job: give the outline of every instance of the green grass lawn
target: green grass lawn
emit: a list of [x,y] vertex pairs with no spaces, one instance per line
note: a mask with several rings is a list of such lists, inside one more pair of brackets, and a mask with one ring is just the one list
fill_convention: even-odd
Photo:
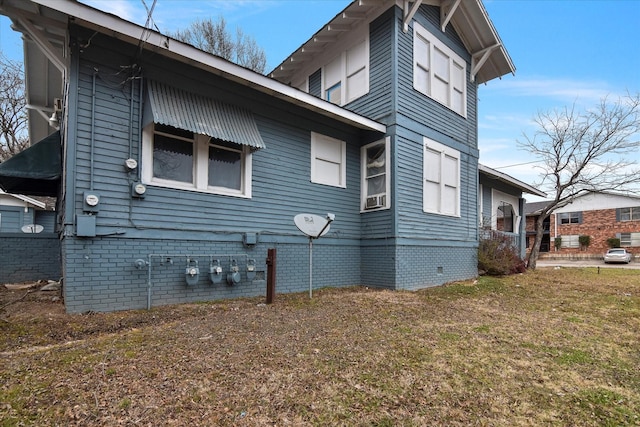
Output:
[[503,278],[482,277],[476,282],[457,283],[415,292],[394,292],[362,288],[326,289],[315,292],[311,301],[306,294],[278,295],[275,304],[266,307],[260,298],[156,308],[152,310],[88,315],[50,314],[23,316],[17,302],[12,313],[0,313],[2,364],[0,373],[0,425],[186,425],[197,426],[232,425],[460,426],[477,425],[508,426],[640,426],[640,270],[600,269],[549,269]]

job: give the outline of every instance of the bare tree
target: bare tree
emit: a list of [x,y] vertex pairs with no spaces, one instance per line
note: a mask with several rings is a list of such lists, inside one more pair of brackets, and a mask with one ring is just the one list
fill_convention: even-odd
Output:
[[542,162],[540,188],[552,188],[553,199],[540,213],[535,223],[536,236],[527,263],[529,269],[535,269],[543,235],[543,221],[555,210],[572,202],[575,197],[589,191],[595,192],[609,190],[625,191],[638,190],[640,171],[635,160],[629,159],[629,155],[638,154],[640,147],[640,94],[628,95],[612,103],[605,98],[595,108],[580,112],[576,111],[576,106],[553,112],[539,113],[534,119],[538,129],[531,138],[525,134],[524,141],[518,141],[519,145]]
[[0,162],[4,161],[24,149],[29,145],[29,141],[27,131],[27,122],[25,88],[22,63],[9,60],[3,56],[0,51]]
[[218,20],[214,22],[211,18],[197,20],[191,23],[189,27],[171,34],[172,37],[230,61],[250,69],[259,73],[264,73],[266,65],[266,55],[264,50],[258,46],[256,42],[252,37],[247,35],[239,28],[237,28],[235,39],[230,31],[228,31],[226,21],[223,16],[219,16]]

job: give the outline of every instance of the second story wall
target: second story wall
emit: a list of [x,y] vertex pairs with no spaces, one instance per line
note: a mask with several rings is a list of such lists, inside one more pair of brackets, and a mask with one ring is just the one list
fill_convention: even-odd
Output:
[[[254,231],[267,236],[280,235],[279,240],[303,238],[292,222],[297,213],[334,213],[338,219],[332,226],[331,236],[343,239],[361,239],[360,193],[361,175],[360,166],[361,146],[383,136],[364,133],[355,128],[291,105],[206,72],[159,56],[147,55],[137,61],[142,67],[143,79],[126,80],[119,72],[123,66],[131,63],[136,48],[98,34],[92,40],[91,47],[75,53],[77,60],[71,86],[77,85],[77,110],[70,122],[75,128],[70,130],[77,144],[67,160],[76,177],[68,194],[75,198],[74,209],[67,213],[67,224],[85,209],[82,195],[92,187],[104,200],[96,213],[98,234],[114,233],[128,237],[184,238],[191,236],[209,240],[214,234],[223,239],[234,233]],[[140,97],[148,80],[245,108],[251,112],[266,148],[251,152],[251,196],[239,197],[208,192],[158,186],[148,182],[145,198],[131,197],[131,186],[137,179],[137,171],[126,172],[123,161],[131,156],[139,160],[142,170],[146,167],[140,152],[141,137],[145,130],[141,128],[141,115],[145,107]],[[311,146],[312,132],[344,141],[344,182],[339,186],[326,185],[311,181]],[[92,34],[76,27],[74,35],[80,40]]]
[[[470,56],[450,24],[444,33],[440,30],[439,7],[423,5],[418,10],[407,32],[402,31],[402,11],[396,7],[396,24],[398,31],[398,79],[397,83],[398,97],[397,106],[398,122],[416,122],[473,149],[477,149],[477,91],[476,84],[470,81]],[[452,60],[449,64],[443,59],[445,54],[458,56],[466,65],[463,78],[463,99],[462,114],[436,100],[438,93],[450,92],[442,96],[454,97],[458,89],[454,87],[454,71],[455,65]],[[444,84],[438,75],[447,73],[448,84]],[[416,38],[420,37],[417,32],[421,33],[427,40],[417,44]],[[449,104],[457,103],[450,99]],[[443,62],[438,65],[438,58]],[[447,51],[441,54],[440,49]]]

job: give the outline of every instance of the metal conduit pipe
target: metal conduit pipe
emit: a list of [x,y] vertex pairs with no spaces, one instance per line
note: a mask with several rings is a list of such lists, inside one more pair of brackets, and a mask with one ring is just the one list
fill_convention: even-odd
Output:
[[[249,255],[245,254],[187,254],[148,254],[148,261],[146,262],[147,272],[147,310],[150,310],[152,306],[152,259],[155,258],[165,259],[182,258],[190,259],[195,258],[207,258],[211,261],[216,258],[228,258],[230,263],[232,259],[243,257],[245,258],[245,263],[247,263],[249,259]],[[136,260],[136,266],[140,265]]]
[[92,90],[91,113],[91,119],[90,148],[90,190],[93,191],[94,189],[94,156],[95,134],[95,115],[96,93],[96,78],[97,70],[94,69],[94,72],[92,76]]

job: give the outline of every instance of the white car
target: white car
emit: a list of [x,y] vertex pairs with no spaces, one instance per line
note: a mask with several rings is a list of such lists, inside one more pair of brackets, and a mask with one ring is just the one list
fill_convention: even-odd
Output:
[[614,248],[608,250],[604,255],[604,263],[621,262],[628,264],[631,260],[632,254],[626,251],[626,249],[620,248]]

